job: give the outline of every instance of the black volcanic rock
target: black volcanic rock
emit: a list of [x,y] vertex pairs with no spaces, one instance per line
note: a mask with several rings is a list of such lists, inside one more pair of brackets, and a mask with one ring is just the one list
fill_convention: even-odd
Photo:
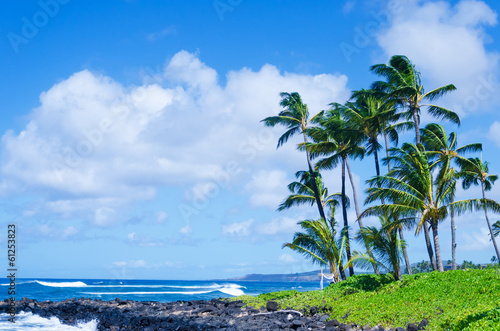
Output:
[[[63,323],[69,325],[75,325],[79,322],[98,321],[97,329],[101,331],[118,330],[183,330],[187,331],[206,330],[244,331],[249,330],[329,330],[333,331],[346,330],[370,330],[385,331],[379,326],[370,329],[353,324],[344,324],[335,319],[327,321],[330,316],[317,313],[319,309],[306,309],[301,312],[290,310],[278,311],[278,304],[274,301],[268,301],[265,309],[257,309],[246,307],[242,301],[229,301],[221,299],[215,299],[208,301],[198,300],[161,303],[155,302],[139,302],[117,299],[109,301],[86,299],[69,299],[58,302],[39,302],[25,298],[15,303],[16,313],[23,311],[31,312],[45,318],[56,316]],[[427,319],[422,321],[418,326],[409,323],[407,329],[397,328],[394,330],[403,331],[423,330],[428,323]],[[10,310],[10,301],[1,301],[0,306],[0,313],[5,313]],[[306,317],[302,313],[311,315]]]

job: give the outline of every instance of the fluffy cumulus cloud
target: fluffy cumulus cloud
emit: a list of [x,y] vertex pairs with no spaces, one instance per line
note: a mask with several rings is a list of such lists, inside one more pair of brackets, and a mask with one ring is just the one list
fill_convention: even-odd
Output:
[[500,86],[497,79],[499,54],[488,50],[486,46],[491,41],[485,29],[497,25],[497,14],[484,1],[470,0],[462,0],[454,4],[447,1],[429,1],[413,0],[397,1],[391,0],[389,7],[389,27],[385,29],[377,36],[377,40],[385,54],[379,61],[385,61],[391,56],[397,54],[406,54],[423,74],[425,79],[424,83],[428,89],[452,83],[459,89],[445,99],[446,105],[462,115],[472,112],[482,110],[496,100]]
[[[317,75],[301,75],[281,72],[273,65],[264,65],[258,72],[246,68],[227,73],[227,84],[220,85],[218,73],[200,60],[197,55],[182,51],[168,61],[161,73],[157,73],[152,82],[137,86],[125,86],[110,77],[83,70],[56,84],[40,95],[40,105],[29,114],[29,122],[21,132],[8,131],[1,139],[2,155],[0,193],[7,195],[29,191],[44,197],[43,204],[38,210],[50,211],[64,217],[72,217],[78,213],[98,226],[110,226],[119,221],[122,207],[134,201],[151,199],[155,197],[159,188],[175,185],[191,186],[228,177],[228,164],[238,164],[242,171],[229,174],[232,179],[244,178],[255,171],[251,166],[268,167],[273,163],[287,163],[290,169],[296,169],[296,155],[284,160],[281,153],[278,160],[275,149],[277,136],[270,130],[263,127],[260,120],[279,111],[279,91],[299,91],[313,112],[318,111],[334,100],[345,100],[349,95],[346,76],[325,74]],[[266,205],[266,197],[258,196],[255,190],[263,185],[262,179],[276,180],[269,173],[253,179],[248,186],[252,204],[257,206]],[[266,191],[270,201],[277,201],[272,181]],[[158,217],[159,222],[166,220],[166,215],[163,211]],[[282,153],[298,154],[291,148]],[[283,180],[283,173],[276,173]]]

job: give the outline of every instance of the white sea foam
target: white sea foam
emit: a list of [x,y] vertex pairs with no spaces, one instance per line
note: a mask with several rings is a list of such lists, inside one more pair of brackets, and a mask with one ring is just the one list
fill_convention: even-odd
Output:
[[87,284],[84,283],[80,281],[72,282],[48,282],[40,281],[36,280],[35,282],[39,284],[44,286],[57,287],[87,287]]
[[233,296],[238,296],[246,294],[241,289],[233,287],[224,287],[218,290],[219,291],[226,294]]
[[21,312],[15,316],[15,323],[9,322],[8,319],[11,315],[4,314],[0,314],[0,330],[6,330],[13,331],[22,330],[20,331],[29,330],[52,331],[97,331],[97,321],[95,320],[86,323],[82,322],[77,324],[77,326],[71,326],[62,324],[56,317],[52,317],[49,319],[43,318],[37,315],[30,313]]

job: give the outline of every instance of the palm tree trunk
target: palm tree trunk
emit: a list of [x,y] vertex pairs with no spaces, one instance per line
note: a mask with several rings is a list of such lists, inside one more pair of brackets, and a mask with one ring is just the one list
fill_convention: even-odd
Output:
[[436,260],[434,257],[433,249],[431,243],[428,229],[427,224],[427,222],[426,221],[423,225],[425,238],[426,244],[427,249],[430,260],[431,265],[433,270],[437,270],[437,267]]
[[455,210],[451,209],[451,214],[450,216],[451,220],[451,224],[452,244],[452,270],[456,270],[457,266],[456,261],[456,245],[457,247],[456,240],[456,233],[454,218],[454,211]]
[[[403,253],[405,261],[407,271],[409,275],[412,275],[412,271],[410,262],[407,252],[406,247],[403,247]],[[402,228],[400,227],[398,227],[398,231],[399,235],[401,241],[404,241],[404,237]]]
[[[313,185],[312,184],[317,207],[321,218],[322,218],[326,221],[328,220],[327,219],[324,212],[323,205],[321,201],[319,190],[317,186],[316,178],[312,164],[309,151],[307,150],[306,149],[306,154],[308,165],[309,170],[311,177]],[[307,142],[307,138],[305,134],[304,135],[304,142]]]
[[[403,247],[403,253],[405,261],[407,271],[409,275],[412,275],[412,270],[411,266],[406,247]],[[385,149],[386,151],[387,160],[388,172],[392,171],[391,170],[391,166],[389,156],[388,146],[389,146],[387,134],[384,130]],[[400,239],[400,240],[404,241],[404,237],[402,228],[398,226],[398,231]]]
[[[424,223],[424,233],[428,252],[431,263],[433,270],[437,270],[437,266],[432,249],[429,233],[427,226],[426,227]],[[420,144],[419,120],[418,113],[418,108],[416,107],[412,107],[413,116],[414,124],[415,124],[416,142],[418,144]]]
[[[498,260],[500,265],[500,255],[498,247],[493,232],[488,216],[486,206],[484,208],[485,213],[485,217],[487,222],[490,233],[491,239],[493,243],[497,257]],[[483,200],[484,202],[486,200],[485,193],[485,186],[483,181],[481,182],[482,186],[482,190]]]
[[[343,211],[344,229],[346,237],[346,250],[347,260],[350,261],[351,259],[350,242],[348,228],[347,210],[346,205],[345,184],[345,163],[346,159],[344,156],[342,159],[342,193],[341,191],[342,199],[342,209]],[[349,269],[350,276],[353,276],[354,274],[353,266],[351,265],[350,264]]]
[[444,270],[442,263],[440,251],[439,241],[438,234],[438,225],[433,220],[432,227],[432,228],[434,243],[436,254],[437,269],[438,271],[443,272]]
[[388,146],[389,146],[387,134],[384,130],[384,137],[385,143],[386,149],[385,147],[387,159],[388,172],[392,171],[391,170],[391,166],[389,156]]
[[373,152],[375,161],[376,173],[377,176],[380,176],[380,169],[378,157],[378,152],[376,148],[376,141],[373,141],[372,144]]
[[420,142],[419,122],[418,112],[418,108],[416,107],[412,107],[413,117],[414,122],[415,126],[416,138],[416,143],[419,144]]
[[[345,161],[346,162],[347,170],[352,188],[355,207],[358,225],[359,225],[360,229],[364,227],[362,219],[359,218],[360,214],[358,202],[357,198],[357,194],[353,180],[352,176],[352,172],[351,172],[349,163],[347,157]],[[367,250],[368,255],[373,259],[373,255],[371,251],[371,249],[369,245],[365,239],[363,234],[362,233],[364,243]],[[378,268],[376,264],[372,264],[374,269],[375,274],[379,275],[380,274]]]

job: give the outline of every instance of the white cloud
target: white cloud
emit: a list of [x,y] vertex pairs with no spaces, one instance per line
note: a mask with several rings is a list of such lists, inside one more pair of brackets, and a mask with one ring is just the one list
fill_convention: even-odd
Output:
[[[460,239],[458,240],[459,244],[457,247],[458,250],[465,251],[485,251],[489,249],[494,253],[494,249],[493,244],[490,240],[490,236],[489,231],[486,225],[478,228],[476,226],[476,230],[471,230],[467,232],[459,232]],[[485,222],[485,220],[482,221]]]
[[[349,95],[346,76],[325,74],[317,75],[300,75],[281,72],[273,65],[264,65],[258,72],[246,68],[228,73],[226,86],[219,85],[217,72],[199,60],[197,56],[181,50],[168,62],[153,84],[138,86],[124,86],[110,78],[84,70],[56,84],[40,96],[40,105],[29,114],[29,122],[21,132],[8,131],[1,139],[2,162],[0,169],[3,178],[0,187],[3,196],[26,192],[39,192],[45,197],[40,203],[40,211],[55,213],[64,218],[79,216],[99,226],[109,226],[124,218],[120,214],[131,202],[153,199],[159,188],[175,185],[190,187],[199,183],[214,182],[228,174],[228,164],[239,164],[239,170],[229,176],[231,181],[242,181],[249,173],[283,164],[283,173],[277,172],[281,178],[286,168],[294,171],[305,163],[291,145],[276,152],[277,131],[281,135],[282,128],[274,130],[264,128],[260,120],[279,111],[279,93],[283,91],[299,91],[313,113],[325,108],[332,101],[344,101]],[[264,192],[255,191],[260,187],[265,187],[260,178],[254,178],[254,183],[249,185],[253,205],[275,207],[284,196],[278,196],[278,184],[288,184],[275,182]],[[61,201],[61,196],[71,197]]]
[[280,261],[289,264],[293,264],[298,263],[298,260],[297,260],[292,256],[288,254],[282,254],[279,258]]
[[271,222],[259,224],[257,231],[258,232],[265,235],[286,234],[292,234],[300,230],[300,227],[297,220],[287,217],[277,218],[272,220]]
[[149,235],[143,234],[137,234],[136,232],[132,232],[127,235],[127,241],[128,243],[136,246],[147,247],[159,247],[164,246],[164,244],[163,240],[153,238]]
[[428,1],[408,0],[399,9],[397,14],[391,16],[391,26],[379,34],[377,39],[385,54],[385,59],[396,54],[402,54],[407,55],[422,73],[425,80],[424,85],[429,90],[445,84],[454,84],[458,90],[452,93],[441,102],[446,102],[446,106],[463,115],[467,113],[484,109],[484,106],[492,103],[496,97],[500,85],[496,83],[496,76],[492,73],[497,72],[499,54],[486,49],[485,45],[491,41],[485,31],[485,27],[497,25],[497,15],[485,2],[473,0],[463,0],[453,5],[446,1]]
[[168,214],[166,212],[162,211],[158,212],[157,215],[156,222],[158,223],[162,223],[168,218]]
[[261,206],[268,207],[272,209],[276,209],[280,203],[286,198],[288,189],[287,191],[288,180],[285,172],[280,170],[270,170],[272,171],[261,170],[253,176],[250,182],[245,187],[246,191],[251,193],[250,200],[251,205],[256,207]]
[[192,228],[188,223],[186,226],[182,227],[179,231],[179,233],[183,235],[188,236],[192,233]]
[[247,236],[251,234],[251,228],[254,223],[254,219],[249,219],[249,220],[241,222],[237,222],[227,225],[223,225],[222,228],[222,234],[228,236]]
[[103,208],[98,208],[95,212],[95,216],[94,223],[99,226],[108,226],[112,224],[115,220],[114,217],[116,214],[115,210],[111,208],[105,207],[101,207]]

